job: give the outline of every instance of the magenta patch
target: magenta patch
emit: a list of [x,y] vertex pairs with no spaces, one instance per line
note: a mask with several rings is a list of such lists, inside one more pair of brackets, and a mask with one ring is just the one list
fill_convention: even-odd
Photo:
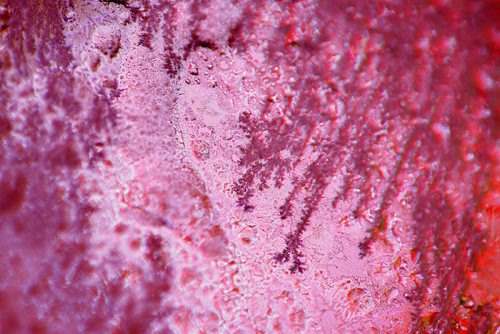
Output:
[[441,1],[368,3],[361,1],[228,1],[77,0],[0,1],[0,268],[0,333],[493,333],[498,330],[499,307],[498,264],[499,149],[498,144],[498,65],[500,41],[496,6],[490,1]]

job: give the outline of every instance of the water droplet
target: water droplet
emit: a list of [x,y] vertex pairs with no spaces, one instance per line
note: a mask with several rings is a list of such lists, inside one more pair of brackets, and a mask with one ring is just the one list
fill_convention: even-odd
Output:
[[222,59],[219,64],[219,68],[222,70],[228,70],[230,67],[230,65],[228,61],[224,59]]
[[188,67],[188,72],[193,75],[195,75],[195,76],[199,74],[197,65],[193,63],[190,63]]
[[75,21],[77,13],[73,10],[68,10],[65,15],[65,21],[70,23]]

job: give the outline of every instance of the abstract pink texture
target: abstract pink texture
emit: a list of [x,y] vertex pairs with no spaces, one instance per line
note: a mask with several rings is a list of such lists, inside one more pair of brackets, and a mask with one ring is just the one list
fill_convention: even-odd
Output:
[[0,0],[0,269],[0,333],[500,333],[500,264],[498,208],[500,204],[499,88],[500,64],[500,11],[496,1],[224,0]]

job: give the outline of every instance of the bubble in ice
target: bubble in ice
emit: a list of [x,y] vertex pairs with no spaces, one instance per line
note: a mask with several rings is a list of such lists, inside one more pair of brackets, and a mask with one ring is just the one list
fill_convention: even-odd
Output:
[[195,63],[190,63],[188,66],[188,71],[191,75],[195,75],[195,76],[199,74],[198,67]]

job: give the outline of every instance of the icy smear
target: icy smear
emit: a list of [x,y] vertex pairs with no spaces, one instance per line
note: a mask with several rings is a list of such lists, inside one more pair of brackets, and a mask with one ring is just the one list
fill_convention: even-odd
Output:
[[0,330],[9,333],[108,333],[405,333],[496,330],[498,314],[498,291],[487,292],[495,280],[498,230],[498,148],[495,135],[498,109],[496,75],[499,38],[488,2],[380,4],[322,1],[185,1],[0,1],[0,174],[1,266],[8,269],[0,273]]

